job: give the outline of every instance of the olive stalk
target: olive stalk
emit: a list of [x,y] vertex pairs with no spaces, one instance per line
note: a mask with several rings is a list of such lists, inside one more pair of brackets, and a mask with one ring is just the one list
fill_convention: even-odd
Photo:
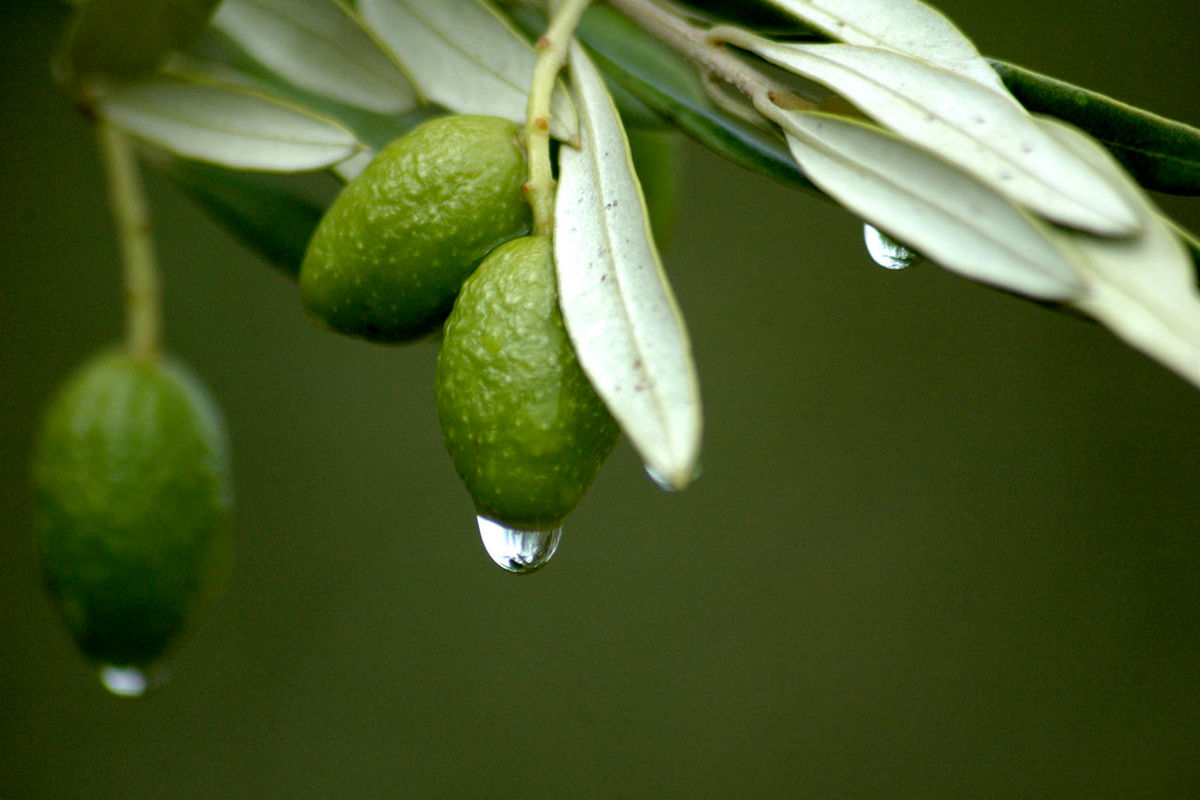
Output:
[[122,256],[126,321],[126,346],[134,357],[150,359],[157,355],[161,345],[161,297],[159,275],[147,205],[132,144],[126,134],[103,120],[98,123],[98,137],[108,180],[109,198]]
[[550,138],[551,100],[557,76],[565,64],[569,42],[581,16],[588,6],[589,0],[562,0],[554,6],[548,28],[536,43],[538,54],[533,73],[528,101],[524,134],[528,165],[528,179],[525,187],[533,218],[533,234],[538,235],[550,235],[553,230],[555,186],[550,155]]

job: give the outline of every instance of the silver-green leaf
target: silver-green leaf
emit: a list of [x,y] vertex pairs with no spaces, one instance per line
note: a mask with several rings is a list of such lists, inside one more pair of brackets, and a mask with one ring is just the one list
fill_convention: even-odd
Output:
[[1153,357],[1195,385],[1200,387],[1200,298],[1191,257],[1170,224],[1106,150],[1078,130],[1048,117],[1041,121],[1048,133],[1081,157],[1107,173],[1115,185],[1138,210],[1143,229],[1139,236],[1113,240],[1092,237],[1073,231],[1056,230],[1055,235],[1079,253],[1079,267],[1087,290],[1073,304],[1108,328],[1127,343]]
[[224,0],[213,19],[213,24],[259,61],[297,86],[348,105],[380,113],[396,113],[413,108],[417,101],[416,94],[406,76],[365,30],[353,12],[334,0]]
[[[423,96],[455,112],[498,116],[524,124],[528,94],[536,56],[533,48],[491,5],[473,0],[360,0],[359,7],[364,19],[413,78]],[[569,142],[576,138],[577,122],[570,99],[560,87],[551,101],[551,134]]]
[[166,77],[155,77],[124,86],[104,95],[97,108],[99,115],[126,132],[177,155],[239,169],[282,172],[308,171],[328,167],[356,154],[362,147],[350,132],[326,120],[235,87],[196,84]]
[[916,59],[887,50],[839,44],[809,45],[782,44],[743,34],[733,41],[782,67],[828,86],[882,125],[971,174],[1005,196],[1054,222],[1102,235],[1121,236],[1137,231],[1137,214],[1097,172],[1046,134],[1022,107],[967,78]]
[[679,490],[693,479],[699,454],[702,425],[700,393],[687,331],[653,243],[641,190],[632,166],[627,139],[602,79],[577,43],[572,43],[568,62],[580,112],[581,148],[563,147],[560,153],[560,178],[556,206],[554,246],[563,316],[582,368],[656,479]]
[[873,126],[829,115],[803,111],[785,111],[764,101],[759,108],[783,127],[791,150],[801,168],[822,190],[867,221],[941,266],[982,282],[1039,299],[1062,300],[1076,297],[1083,288],[1069,256],[1048,238],[1046,226],[983,184],[924,150]]
[[840,41],[850,44],[890,50],[924,60],[965,76],[1009,98],[998,77],[968,38],[948,19],[937,10],[917,0],[767,0],[770,4]]

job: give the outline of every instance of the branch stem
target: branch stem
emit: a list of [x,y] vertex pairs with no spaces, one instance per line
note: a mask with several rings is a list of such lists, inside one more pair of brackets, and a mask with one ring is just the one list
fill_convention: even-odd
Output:
[[133,356],[149,359],[157,356],[161,346],[161,304],[159,276],[147,206],[132,144],[125,134],[107,122],[99,121],[98,138],[108,180],[110,204],[117,232],[122,257],[126,322],[126,346]]
[[538,57],[535,64],[528,101],[524,134],[528,165],[527,196],[532,210],[534,235],[549,235],[553,232],[555,187],[550,155],[550,141],[551,101],[557,76],[565,64],[569,42],[581,16],[588,6],[589,0],[562,0],[554,5],[547,31],[537,40]]
[[814,108],[815,104],[796,95],[793,89],[763,73],[731,51],[714,33],[733,29],[724,26],[710,30],[692,24],[652,0],[609,0],[609,3],[698,67],[709,78],[716,79],[733,87],[758,105],[765,98],[773,103],[792,110]]

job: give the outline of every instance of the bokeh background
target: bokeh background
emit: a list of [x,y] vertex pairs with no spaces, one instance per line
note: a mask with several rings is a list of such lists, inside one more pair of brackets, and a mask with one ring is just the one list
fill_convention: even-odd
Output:
[[[121,332],[117,260],[98,162],[87,127],[50,83],[46,61],[63,19],[60,3],[6,2],[0,25],[0,399],[0,798],[754,797],[1200,797],[1200,393],[1100,329],[925,266],[889,273],[866,258],[857,221],[838,209],[689,149],[678,234],[665,256],[693,337],[707,404],[703,478],[683,495],[664,495],[645,478],[628,444],[620,445],[568,526],[557,561],[531,577],[501,573],[478,544],[470,504],[441,446],[431,399],[435,344],[384,350],[320,333],[303,318],[294,285],[233,242],[155,174],[148,175],[164,268],[170,348],[204,376],[225,409],[235,447],[238,557],[231,583],[171,662],[172,682],[139,702],[109,697],[78,657],[41,593],[28,527],[27,455],[39,407],[67,372]],[[1195,3],[1122,0],[1084,8],[1073,0],[946,0],[941,6],[985,51],[1199,125]],[[1192,230],[1200,229],[1200,200],[1162,200]]]

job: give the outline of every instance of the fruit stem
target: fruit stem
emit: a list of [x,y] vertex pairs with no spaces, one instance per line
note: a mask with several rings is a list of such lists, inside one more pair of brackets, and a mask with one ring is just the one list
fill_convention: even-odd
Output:
[[126,320],[126,345],[131,354],[143,358],[153,358],[159,353],[161,333],[161,302],[158,270],[147,206],[132,143],[124,133],[102,119],[98,124],[98,138],[108,179],[110,202],[122,255]]
[[532,210],[534,235],[551,235],[553,231],[555,187],[550,155],[550,140],[551,102],[557,75],[565,64],[569,42],[581,16],[591,0],[561,0],[553,5],[548,28],[536,43],[538,54],[533,73],[528,101],[524,134],[528,165],[527,196]]

